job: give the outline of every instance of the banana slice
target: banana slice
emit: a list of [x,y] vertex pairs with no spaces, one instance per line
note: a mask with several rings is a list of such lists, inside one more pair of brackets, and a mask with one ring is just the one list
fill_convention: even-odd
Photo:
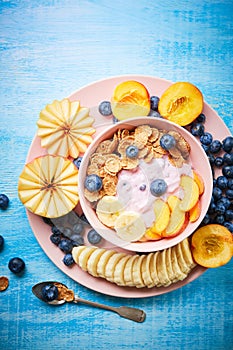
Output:
[[97,264],[97,273],[99,277],[104,278],[105,278],[105,269],[108,261],[112,255],[116,253],[115,251],[111,250],[106,250],[100,257],[100,258]]
[[159,251],[154,253],[152,259],[150,261],[150,271],[151,277],[153,281],[153,285],[152,286],[160,287],[161,285],[160,281],[158,277],[157,268],[157,260],[158,256],[160,253]]
[[195,260],[194,262],[192,255],[188,238],[186,238],[180,243],[184,259],[185,259],[187,265],[192,269],[196,266]]
[[173,271],[177,281],[180,281],[186,278],[187,276],[188,275],[183,272],[182,272],[178,263],[178,261],[175,249],[173,248],[175,247],[172,247],[171,252],[171,258]]
[[142,238],[146,231],[146,227],[144,221],[139,213],[132,211],[124,211],[116,219],[114,227],[118,236],[123,240],[128,242],[132,242],[137,241],[141,238]]
[[113,273],[113,279],[114,283],[115,283],[120,286],[124,286],[126,285],[124,279],[124,272],[125,266],[127,262],[130,258],[132,256],[128,255],[124,256],[126,257],[121,258],[117,264],[116,263],[115,269]]
[[101,248],[103,249],[99,248],[101,249],[96,249],[93,251],[92,252],[87,262],[87,272],[91,274],[92,276],[96,277],[98,276],[97,269],[97,265],[99,260],[101,256],[105,251],[105,249]]
[[124,253],[116,253],[112,255],[108,261],[105,268],[105,277],[108,281],[113,282],[114,282],[114,273],[115,267],[120,260],[121,259],[127,255]]
[[82,251],[86,249],[86,246],[82,245],[84,246],[78,246],[73,248],[72,251],[72,256],[74,260],[78,265],[79,263],[79,255],[80,255]]
[[144,282],[145,285],[150,288],[154,286],[153,281],[151,277],[150,268],[150,262],[153,257],[153,254],[155,253],[149,253],[147,256],[146,254],[142,262],[142,278]]
[[123,209],[123,205],[116,197],[112,196],[107,196],[107,195],[103,197],[99,200],[99,201],[96,208],[96,213],[99,220],[105,225],[112,228],[114,227],[116,219],[117,219],[120,213]]
[[174,282],[178,281],[177,277],[174,273],[172,265],[172,261],[171,257],[172,251],[171,253],[172,248],[171,247],[167,249],[166,250],[166,266],[168,277],[172,283],[176,283]]
[[137,255],[134,255],[130,257],[130,258],[127,262],[125,266],[124,273],[124,277],[125,285],[130,287],[134,286],[133,281],[132,274],[134,262],[136,261],[137,257]]
[[145,257],[145,255],[138,255],[136,260],[135,261],[133,265],[132,272],[132,277],[133,283],[137,288],[141,288],[145,287],[145,285],[142,276],[142,264],[143,260]]
[[174,245],[174,249],[175,249],[178,262],[179,265],[182,272],[186,273],[187,275],[190,270],[190,266],[188,265],[187,264],[183,256],[183,254],[180,243],[175,246]]
[[165,287],[170,285],[171,283],[171,281],[168,276],[166,264],[166,250],[162,250],[164,251],[160,251],[157,257],[156,263],[156,267],[159,281],[161,286],[163,286]]
[[89,246],[87,246],[85,250],[82,250],[78,258],[78,263],[82,270],[87,271],[87,266],[88,260],[90,256],[93,252],[94,250],[98,249],[97,247]]

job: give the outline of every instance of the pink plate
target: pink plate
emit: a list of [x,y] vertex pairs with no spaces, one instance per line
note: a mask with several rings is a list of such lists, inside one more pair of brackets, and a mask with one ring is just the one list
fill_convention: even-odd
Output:
[[[136,298],[150,297],[170,292],[179,288],[189,283],[199,277],[207,269],[198,266],[193,270],[185,280],[171,285],[169,287],[151,288],[152,289],[144,288],[141,289],[120,287],[103,279],[94,277],[83,271],[76,265],[71,268],[66,267],[62,262],[63,254],[50,240],[50,227],[44,223],[42,219],[36,215],[27,211],[28,219],[34,234],[39,243],[46,254],[60,270],[77,282],[86,287],[101,293],[117,297]],[[110,100],[113,91],[117,84],[127,80],[135,80],[145,85],[151,95],[161,96],[162,92],[172,83],[163,79],[147,76],[127,75],[114,77],[95,82],[76,91],[69,96],[69,100],[80,100],[82,106],[91,108],[91,114],[95,116],[95,127],[98,134],[104,130],[108,126],[112,125],[112,117],[102,117],[98,112],[98,106],[101,101],[106,100]],[[231,133],[222,120],[217,114],[209,105],[205,103],[203,112],[207,118],[205,125],[206,130],[212,133],[214,137],[221,140]],[[46,150],[42,149],[40,145],[40,140],[36,135],[30,147],[26,161],[28,162],[40,155],[46,154]],[[116,249],[110,242],[105,241],[100,247]],[[83,211],[79,205],[76,211]]]

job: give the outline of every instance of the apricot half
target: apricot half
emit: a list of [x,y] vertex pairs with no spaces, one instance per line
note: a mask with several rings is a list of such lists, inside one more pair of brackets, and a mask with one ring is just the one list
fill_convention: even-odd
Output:
[[171,85],[162,95],[159,102],[158,109],[159,112],[164,118],[182,126],[188,125],[189,124],[200,115],[203,109],[203,96],[200,90],[194,85],[188,82],[178,82]]
[[232,257],[233,253],[233,241],[231,232],[223,226],[216,224],[210,224],[200,228],[193,234],[191,244],[192,251],[193,257],[197,264],[209,268],[213,268],[218,267],[224,265],[230,261]]
[[150,113],[150,96],[148,91],[143,84],[136,81],[131,80],[127,81],[121,83],[117,85],[113,93],[111,100],[111,106],[113,114],[118,120],[124,120],[130,118],[146,116]]

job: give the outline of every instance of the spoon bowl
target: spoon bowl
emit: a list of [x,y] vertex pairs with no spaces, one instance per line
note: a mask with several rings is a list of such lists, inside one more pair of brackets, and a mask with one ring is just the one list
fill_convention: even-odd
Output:
[[58,300],[56,299],[52,301],[48,301],[43,298],[42,292],[43,288],[47,285],[53,285],[57,283],[58,283],[64,287],[68,289],[67,286],[59,282],[53,281],[47,281],[45,282],[41,282],[33,286],[32,289],[33,294],[39,299],[46,303],[51,305],[58,306],[63,304],[67,301],[63,299],[62,300]]

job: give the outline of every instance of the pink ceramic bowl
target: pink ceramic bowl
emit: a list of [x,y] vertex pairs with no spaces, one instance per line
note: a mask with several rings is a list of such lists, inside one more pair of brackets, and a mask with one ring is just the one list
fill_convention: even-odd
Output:
[[[164,119],[149,117],[140,117],[117,123],[111,126],[97,136],[89,147],[84,156],[79,171],[79,188],[80,202],[83,210],[92,227],[106,240],[110,242],[114,245],[131,251],[146,252],[151,252],[168,248],[177,244],[185,238],[191,235],[194,231],[201,223],[208,209],[211,200],[213,183],[211,167],[210,167],[208,159],[203,149],[198,141],[186,129]],[[200,196],[201,212],[199,218],[194,222],[189,222],[186,227],[181,233],[174,237],[161,239],[156,241],[136,242],[127,242],[118,237],[115,230],[109,228],[101,223],[96,215],[94,206],[84,197],[84,183],[89,162],[91,156],[95,151],[100,142],[112,138],[114,134],[120,129],[127,129],[131,130],[140,125],[144,125],[146,124],[152,127],[169,131],[170,130],[178,131],[185,139],[189,144],[191,148],[189,159],[193,168],[200,174],[204,182],[204,193]]]

